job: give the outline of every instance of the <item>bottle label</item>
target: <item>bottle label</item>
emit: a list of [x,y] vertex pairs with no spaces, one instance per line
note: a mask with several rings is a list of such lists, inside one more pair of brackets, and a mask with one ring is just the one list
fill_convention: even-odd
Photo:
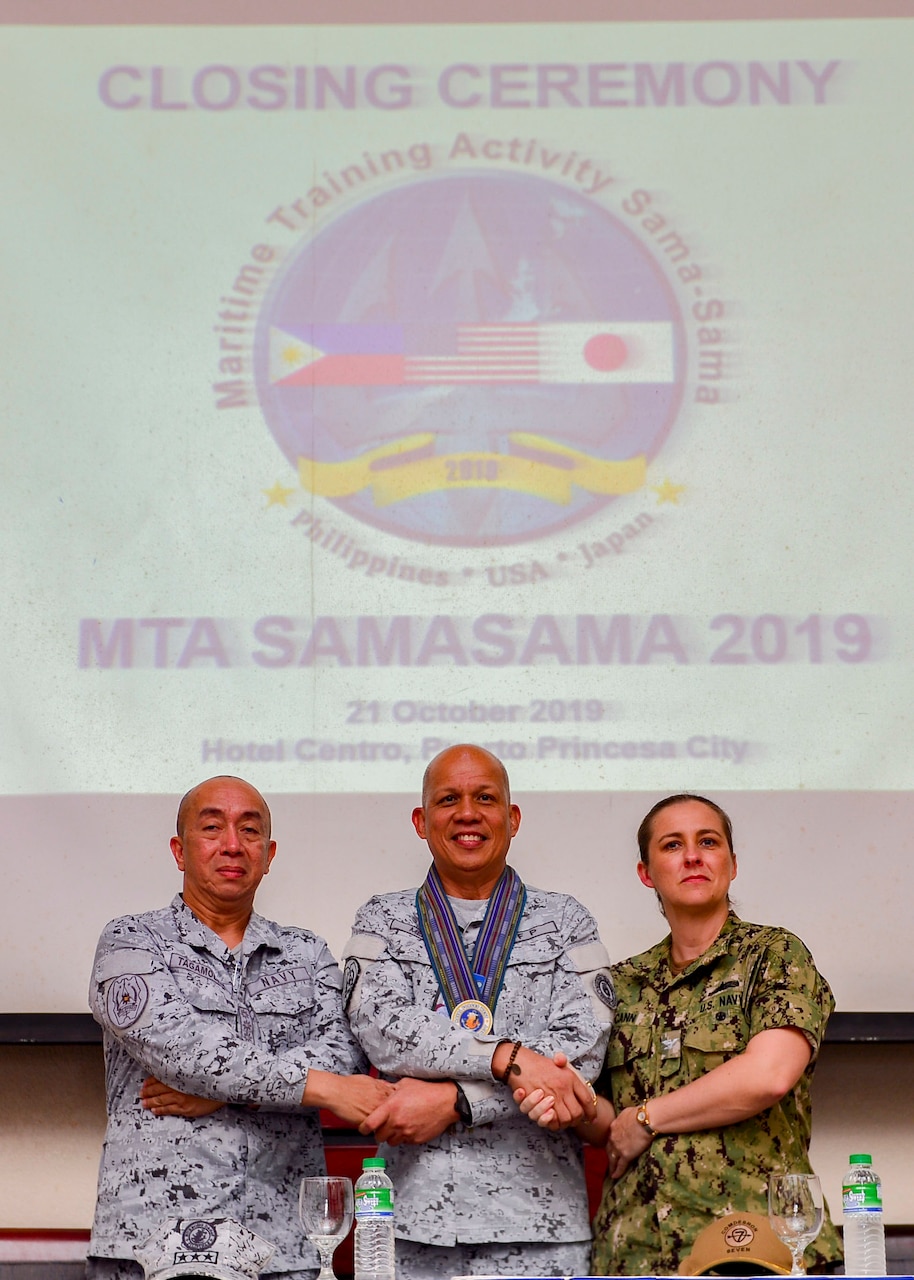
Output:
[[355,1189],[355,1215],[357,1219],[376,1218],[385,1218],[393,1216],[393,1193],[391,1188],[380,1188]]
[[852,1214],[870,1212],[882,1212],[881,1187],[879,1182],[843,1184],[843,1210],[845,1214]]

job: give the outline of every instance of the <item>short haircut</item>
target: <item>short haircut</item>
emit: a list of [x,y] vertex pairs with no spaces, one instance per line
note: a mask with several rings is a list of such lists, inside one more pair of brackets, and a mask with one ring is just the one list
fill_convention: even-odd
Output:
[[231,775],[216,775],[197,784],[185,793],[179,803],[176,818],[176,834],[183,841],[188,811],[198,790],[211,782],[224,780],[241,783],[257,795],[263,808],[265,823],[265,837],[268,841],[271,836],[271,812],[265,799],[255,787],[244,779]]

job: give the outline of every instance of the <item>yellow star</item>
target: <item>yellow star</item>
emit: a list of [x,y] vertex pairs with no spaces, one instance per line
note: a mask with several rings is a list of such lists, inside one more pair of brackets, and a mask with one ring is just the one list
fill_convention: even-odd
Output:
[[662,484],[651,486],[657,495],[658,505],[668,502],[674,504],[678,504],[678,499],[680,494],[685,491],[685,485],[674,485],[668,478],[664,478]]
[[268,499],[268,507],[274,505],[287,506],[289,497],[296,491],[292,488],[287,488],[277,481],[271,489],[265,489],[262,491]]

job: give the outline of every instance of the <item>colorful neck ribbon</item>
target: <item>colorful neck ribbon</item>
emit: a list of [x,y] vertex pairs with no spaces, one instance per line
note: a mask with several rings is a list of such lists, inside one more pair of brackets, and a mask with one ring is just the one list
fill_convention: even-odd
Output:
[[470,962],[456,918],[436,868],[432,865],[425,881],[417,892],[416,903],[420,928],[433,970],[450,1015],[459,1006],[468,1002],[477,1008],[482,1005],[490,1012],[489,1023],[502,987],[509,958],[518,930],[526,899],[526,888],[513,868],[506,866],[490,897]]

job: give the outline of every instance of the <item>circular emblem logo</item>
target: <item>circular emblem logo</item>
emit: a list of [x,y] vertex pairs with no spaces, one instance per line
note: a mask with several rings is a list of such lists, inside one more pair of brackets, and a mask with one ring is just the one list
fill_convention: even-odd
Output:
[[644,245],[620,219],[593,199],[548,179],[485,170],[422,178],[373,196],[344,212],[290,256],[264,300],[254,340],[256,390],[268,426],[305,486],[367,524],[413,540],[467,547],[526,541],[566,528],[644,484],[646,467],[662,445],[680,405],[685,375],[686,345],[682,314],[666,277]]
[[467,1032],[474,1033],[488,1034],[491,1030],[493,1023],[493,1016],[491,1010],[482,1000],[469,999],[457,1004],[454,1008],[450,1016],[452,1024]]
[[755,1237],[755,1231],[750,1223],[741,1221],[733,1224],[726,1231],[724,1237],[725,1242],[729,1247],[738,1248],[744,1248],[751,1244]]
[[210,1249],[216,1240],[217,1234],[216,1230],[212,1223],[204,1220],[195,1220],[190,1222],[183,1228],[181,1238],[183,1247],[194,1252],[202,1252]]
[[611,1009],[615,1009],[617,1003],[617,999],[612,981],[607,974],[601,972],[597,972],[594,979],[594,989],[601,1002]]

